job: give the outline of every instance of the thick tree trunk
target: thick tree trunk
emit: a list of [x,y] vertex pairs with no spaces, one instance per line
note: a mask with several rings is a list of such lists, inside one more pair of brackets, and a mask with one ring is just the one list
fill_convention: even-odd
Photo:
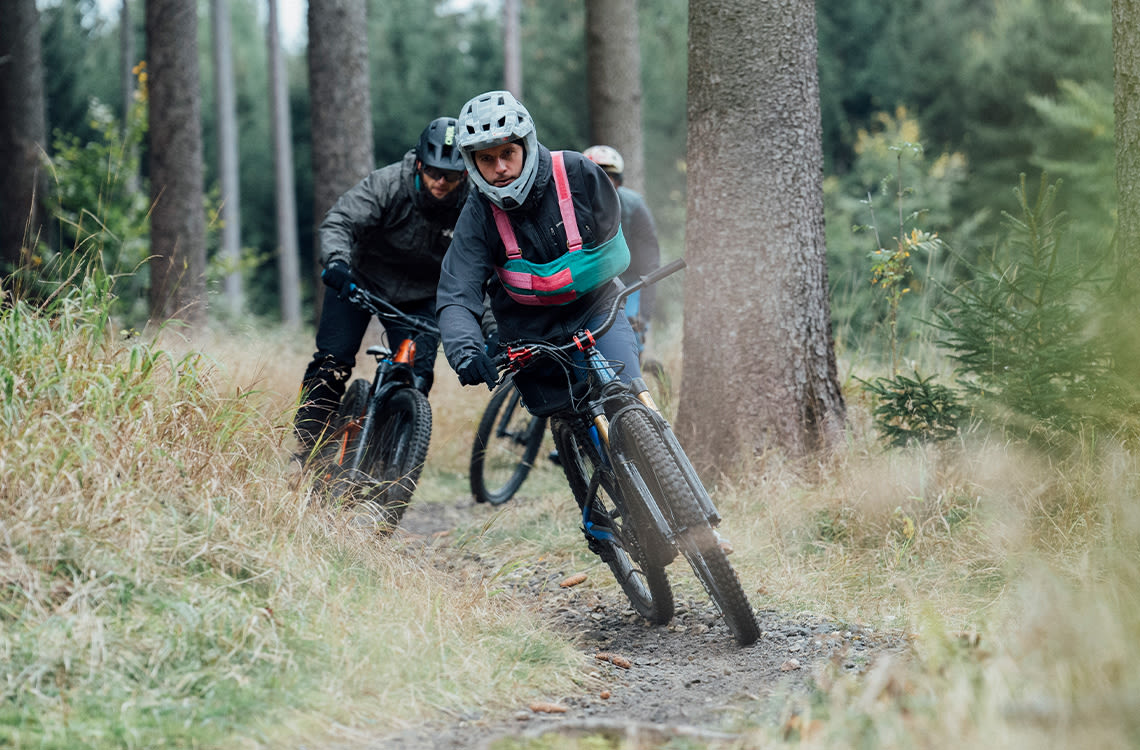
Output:
[[276,220],[278,242],[277,250],[280,306],[282,321],[288,327],[297,328],[301,325],[297,218],[295,204],[295,189],[293,175],[292,137],[289,115],[287,76],[279,40],[277,12],[277,0],[268,0],[267,44],[270,81],[270,98],[274,152]]
[[[365,177],[373,168],[373,148],[365,0],[310,0],[308,8],[308,58],[311,105],[312,157],[314,179],[314,220],[317,228],[339,196]],[[324,289],[319,281],[319,261],[315,267],[318,304]]]
[[199,67],[197,52],[197,3],[192,0],[146,0],[146,23],[149,99],[149,154],[152,210],[151,215],[150,312],[153,323],[176,317],[194,323],[204,322],[206,311],[205,268],[206,264],[204,190]]
[[586,0],[586,29],[590,115],[590,137],[593,144],[609,145],[621,153],[625,163],[623,184],[637,191],[643,191],[642,93],[637,0]]
[[0,163],[5,167],[0,183],[0,280],[24,263],[28,250],[34,247],[40,237],[43,218],[42,201],[44,182],[40,161],[46,138],[43,72],[41,58],[39,16],[34,0],[10,0],[6,5],[0,27]]
[[242,278],[240,269],[241,253],[241,221],[238,142],[235,87],[232,57],[231,25],[228,0],[211,0],[212,40],[220,181],[222,202],[219,213],[221,221],[221,255],[231,270],[225,274],[223,294],[230,315],[238,316],[244,307]]
[[812,0],[690,0],[689,13],[687,276],[685,294],[683,381],[677,428],[694,462],[704,470],[729,471],[748,458],[774,447],[796,457],[826,446],[842,434],[846,408],[839,388],[830,324],[822,197],[822,153],[814,7]]

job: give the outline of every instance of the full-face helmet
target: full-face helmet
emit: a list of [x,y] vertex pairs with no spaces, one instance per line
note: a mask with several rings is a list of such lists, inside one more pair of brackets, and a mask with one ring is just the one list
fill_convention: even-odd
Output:
[[[479,191],[500,208],[511,209],[521,205],[533,187],[537,173],[539,156],[537,139],[534,122],[526,108],[509,92],[501,90],[484,93],[469,100],[462,108],[458,121],[457,143],[471,179]],[[492,186],[480,175],[474,160],[474,153],[484,149],[516,141],[524,147],[525,155],[522,171],[515,181],[503,187]]]

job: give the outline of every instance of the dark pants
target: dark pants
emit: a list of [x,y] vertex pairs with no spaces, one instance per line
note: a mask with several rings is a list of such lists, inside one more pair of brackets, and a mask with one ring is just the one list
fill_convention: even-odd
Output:
[[[301,390],[301,403],[295,418],[295,432],[305,446],[311,447],[330,424],[344,394],[366,331],[373,316],[344,300],[331,290],[326,290],[316,341],[317,349],[304,374]],[[405,338],[412,338],[416,345],[414,371],[425,394],[430,391],[439,343],[438,336],[417,332],[387,321],[384,325],[389,346],[395,350]],[[404,312],[434,320],[434,300],[398,306]]]
[[[516,373],[514,381],[529,412],[539,416],[550,416],[572,408],[578,372],[568,373],[562,366],[541,363]],[[617,372],[619,380],[627,383],[640,376],[637,336],[626,316],[620,314],[610,329],[601,337],[597,339],[596,346],[600,354],[611,363],[611,367]],[[606,314],[601,314],[587,321],[587,328],[599,325],[604,321]],[[579,353],[573,358],[578,362],[584,362],[584,357]]]

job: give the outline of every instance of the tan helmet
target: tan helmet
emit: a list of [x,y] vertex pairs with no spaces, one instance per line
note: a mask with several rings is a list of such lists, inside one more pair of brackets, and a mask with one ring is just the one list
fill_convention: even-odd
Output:
[[583,155],[600,166],[608,173],[616,174],[620,176],[624,171],[624,161],[618,150],[606,145],[594,145],[584,151]]

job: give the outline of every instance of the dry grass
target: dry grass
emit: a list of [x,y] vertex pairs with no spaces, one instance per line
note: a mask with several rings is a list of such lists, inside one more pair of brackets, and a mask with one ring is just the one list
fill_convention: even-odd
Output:
[[[299,380],[312,349],[309,336],[261,330],[185,339],[170,330],[157,341],[114,335],[90,294],[65,299],[47,314],[18,306],[0,312],[0,688],[0,745],[16,747],[258,747],[310,743],[331,731],[344,738],[429,716],[516,705],[526,697],[570,689],[579,672],[575,652],[508,596],[496,578],[469,579],[349,527],[335,509],[323,507],[287,458],[293,447],[289,425]],[[756,604],[913,634],[910,653],[878,663],[861,679],[832,666],[818,672],[813,694],[787,703],[783,727],[760,725],[742,746],[871,747],[1135,747],[1140,739],[1140,512],[1136,503],[1140,471],[1133,452],[1105,444],[1059,462],[978,433],[931,449],[883,452],[871,436],[866,404],[850,393],[852,435],[847,449],[816,466],[794,465],[770,454],[713,493],[737,551],[732,559]],[[456,535],[478,552],[509,560],[498,575],[525,575],[529,562],[548,557],[575,569],[588,565],[570,495],[556,469],[543,462],[524,487],[525,500],[505,505],[489,526],[458,529]],[[488,394],[459,386],[441,358],[432,397],[435,430],[418,503],[452,502],[465,495],[470,439]],[[653,351],[675,378],[681,369],[678,336],[661,330]],[[357,376],[372,371],[362,356]]]
[[275,744],[304,737],[309,727],[391,726],[442,710],[469,710],[508,704],[523,695],[566,683],[576,675],[574,652],[508,598],[489,596],[483,582],[445,574],[354,529],[315,500],[311,487],[286,459],[293,445],[289,427],[291,401],[307,355],[290,348],[291,337],[184,342],[172,331],[163,332],[162,343],[117,337],[107,326],[97,296],[75,295],[45,313],[20,305],[4,310],[0,322],[0,651],[4,654],[0,744],[15,747],[221,746]]

